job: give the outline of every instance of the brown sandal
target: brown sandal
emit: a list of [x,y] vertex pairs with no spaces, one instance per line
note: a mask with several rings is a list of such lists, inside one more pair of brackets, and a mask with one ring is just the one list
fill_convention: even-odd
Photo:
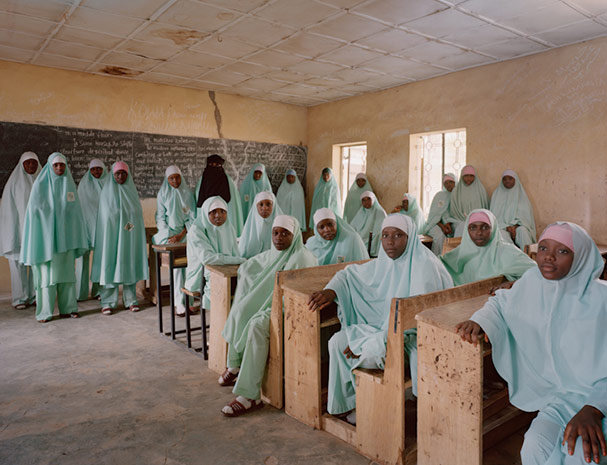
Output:
[[222,374],[219,381],[218,382],[220,386],[228,387],[229,386],[234,386],[238,375],[231,372],[226,368],[226,369]]
[[225,406],[232,408],[232,413],[227,413],[222,410],[222,415],[229,417],[236,417],[253,411],[259,409],[264,406],[262,400],[253,400],[251,405],[248,409],[240,402],[236,399],[234,399]]

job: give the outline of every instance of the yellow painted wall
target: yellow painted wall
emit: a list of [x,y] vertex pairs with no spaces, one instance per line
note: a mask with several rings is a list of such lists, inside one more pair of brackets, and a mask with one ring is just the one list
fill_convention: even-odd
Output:
[[490,194],[498,184],[502,171],[509,168],[517,171],[533,205],[539,231],[554,220],[570,220],[584,226],[598,243],[607,243],[607,94],[607,39],[603,38],[523,58],[467,70],[370,94],[312,107],[308,113],[309,157],[308,161],[307,192],[311,192],[322,168],[332,164],[332,145],[357,141],[368,141],[368,175],[381,203],[388,209],[399,203],[400,197],[408,188],[409,134],[457,128],[467,128],[467,161],[474,165]]
[[[215,108],[206,91],[100,76],[78,72],[0,61],[0,120],[5,121],[112,130],[129,131],[188,136],[218,138],[218,131],[214,114]],[[307,145],[307,108],[224,94],[216,94],[216,101],[222,118],[222,133],[225,138],[300,145]],[[3,257],[0,261],[0,294],[11,290],[7,262]],[[155,199],[145,199],[143,203],[146,226],[154,226]]]

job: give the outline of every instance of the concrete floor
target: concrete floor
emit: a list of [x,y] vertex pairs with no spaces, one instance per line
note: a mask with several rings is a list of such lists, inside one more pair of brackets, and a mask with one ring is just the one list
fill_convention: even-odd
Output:
[[219,410],[232,398],[231,389],[217,386],[217,375],[207,369],[201,358],[188,352],[157,332],[156,308],[149,307],[136,314],[123,310],[109,317],[100,314],[98,301],[81,302],[81,319],[56,319],[46,324],[36,323],[33,309],[14,310],[7,299],[0,302],[0,464],[9,465],[33,464],[39,465],[52,464],[172,465],[183,464],[370,464],[369,460],[356,453],[353,448],[326,433],[314,430],[290,418],[283,412],[267,406],[247,416],[233,419],[223,417]]

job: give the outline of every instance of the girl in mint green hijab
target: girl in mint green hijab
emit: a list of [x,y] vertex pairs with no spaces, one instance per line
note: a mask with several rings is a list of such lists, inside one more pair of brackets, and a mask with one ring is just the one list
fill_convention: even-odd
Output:
[[253,203],[254,207],[250,210],[241,236],[239,240],[239,250],[241,256],[248,259],[271,248],[271,233],[273,220],[278,215],[282,215],[282,212],[276,201],[276,198],[272,192],[262,191],[256,195]]
[[372,233],[370,252],[371,257],[377,256],[379,248],[381,232],[381,224],[387,214],[377,200],[375,194],[369,191],[361,193],[360,200],[362,207],[350,223],[353,229],[358,233],[367,249],[369,250],[369,234]]
[[[420,242],[416,226],[408,216],[397,213],[387,216],[381,225],[382,245],[377,259],[358,265],[350,265],[335,274],[323,291],[313,294],[310,304],[310,310],[321,310],[333,301],[337,303],[341,329],[329,340],[329,383],[327,411],[332,414],[341,414],[352,410],[356,407],[355,377],[352,372],[356,367],[376,369],[384,369],[391,302],[393,298],[403,298],[442,290],[453,286],[452,279],[434,254]],[[416,369],[417,365],[416,330],[407,330],[405,348],[409,356],[414,395],[417,387]],[[351,416],[347,421],[356,423]]]
[[256,195],[260,192],[265,191],[272,191],[272,187],[263,164],[259,163],[254,165],[243,181],[240,187],[240,191],[242,200],[242,204],[243,218],[248,218],[249,211],[253,208]]
[[502,175],[502,180],[492,195],[490,210],[494,213],[498,221],[500,231],[504,240],[507,242],[516,244],[523,251],[525,246],[535,243],[536,237],[536,230],[533,209],[525,191],[516,172],[507,169]]
[[[78,296],[78,300],[87,300],[91,292],[89,280],[90,257],[95,241],[95,235],[100,194],[103,187],[108,178],[108,173],[105,165],[100,159],[93,159],[89,164],[89,168],[81,180],[78,187],[78,193],[88,234],[90,249],[81,257],[76,259],[76,288]],[[92,282],[92,296],[95,297],[99,294],[99,284],[96,282]]]
[[499,232],[496,218],[489,210],[478,209],[471,212],[464,223],[466,231],[462,237],[462,241],[460,245],[440,258],[451,275],[455,284],[460,285],[502,275],[510,281],[518,280],[528,269],[535,267],[535,262],[514,245],[506,243]]
[[338,216],[342,215],[340,190],[331,168],[324,168],[314,191],[309,223],[310,228],[314,227],[313,215],[319,208],[329,208]]
[[598,249],[584,229],[573,223],[559,222],[548,227],[540,238],[536,260],[539,267],[530,268],[509,291],[500,291],[467,321],[456,327],[463,339],[476,344],[481,328],[492,345],[492,358],[497,371],[508,383],[510,402],[519,409],[530,412],[540,411],[525,434],[521,455],[522,465],[561,465],[595,463],[606,464],[604,440],[607,434],[607,339],[604,332],[607,327],[607,285],[599,280],[604,264]]
[[461,171],[460,179],[452,193],[450,207],[450,213],[449,222],[453,224],[454,237],[459,237],[463,236],[464,230],[464,223],[468,214],[473,210],[478,209],[489,209],[489,198],[487,192],[478,175],[474,167],[470,165],[466,165]]
[[424,218],[423,213],[419,207],[417,200],[412,194],[406,193],[403,196],[401,205],[396,206],[392,213],[400,213],[410,217],[416,226],[417,230],[420,231],[422,230],[424,223]]
[[[246,260],[239,255],[235,231],[229,221],[228,206],[220,196],[209,197],[203,204],[200,213],[188,231],[187,238],[187,262],[185,288],[192,291],[200,291],[203,269],[204,265],[233,265],[242,263]],[[210,272],[205,267],[204,272],[206,280],[203,295],[203,308],[210,311]]]
[[421,232],[432,237],[433,241],[431,251],[439,256],[442,252],[444,242],[447,237],[452,237],[454,232],[452,225],[449,220],[449,209],[451,197],[451,193],[455,187],[456,183],[456,179],[454,173],[446,173],[443,177],[443,189],[436,194],[433,199],[431,205],[427,220]]
[[303,188],[295,170],[289,169],[286,173],[284,178],[277,192],[276,197],[279,206],[283,213],[297,218],[303,233],[307,230],[305,197]]
[[314,216],[315,228],[315,235],[309,238],[305,245],[317,258],[320,265],[325,265],[369,259],[367,250],[362,240],[355,230],[344,220],[333,213],[333,211],[327,208],[323,208],[316,211]]
[[21,156],[17,165],[11,174],[4,188],[0,205],[0,254],[8,259],[11,281],[12,305],[17,309],[24,309],[35,301],[35,289],[33,281],[33,274],[30,268],[19,262],[24,221],[30,195],[34,182],[42,169],[37,155],[32,152],[25,152]]
[[127,164],[120,160],[112,166],[112,177],[105,185],[101,193],[97,222],[91,280],[99,283],[103,315],[111,315],[118,302],[119,286],[123,286],[123,304],[133,312],[139,311],[136,293],[136,282],[148,279],[148,267],[144,221],[140,200]]
[[373,192],[373,188],[367,178],[365,173],[358,173],[348,192],[345,203],[343,218],[350,224],[361,207],[360,196],[363,192],[368,191]]
[[89,243],[76,186],[73,179],[65,158],[62,154],[55,152],[49,156],[49,161],[41,171],[33,186],[25,217],[20,260],[24,264],[32,267],[34,282],[36,289],[36,319],[41,322],[51,321],[56,298],[58,302],[60,314],[78,317],[75,283],[76,279],[74,265],[75,259],[89,249]]
[[227,416],[237,416],[263,406],[260,400],[260,390],[268,355],[270,318],[275,277],[277,271],[305,268],[318,265],[316,257],[304,247],[299,224],[295,218],[285,215],[279,215],[274,219],[272,231],[273,242],[271,249],[253,257],[238,269],[238,282],[233,303],[222,334],[228,345],[227,369],[218,380],[221,385],[231,386],[237,378],[233,391],[238,396],[221,410]]
[[[187,231],[195,219],[196,210],[194,194],[184,180],[180,169],[175,164],[166,168],[164,180],[157,197],[156,224],[159,231],[152,238],[153,244],[160,244],[185,242]],[[186,296],[181,292],[185,279],[185,268],[178,268],[173,271],[174,279],[174,300],[176,304],[176,312],[178,316],[184,316],[186,311]]]

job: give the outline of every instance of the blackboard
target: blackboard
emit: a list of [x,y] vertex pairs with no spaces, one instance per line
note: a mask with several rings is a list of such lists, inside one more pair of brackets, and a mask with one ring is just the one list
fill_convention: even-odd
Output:
[[34,151],[43,165],[51,153],[58,151],[66,156],[74,179],[77,183],[86,172],[90,159],[99,158],[110,167],[114,161],[123,160],[128,163],[141,198],[155,198],[162,183],[166,167],[174,163],[181,168],[186,182],[194,189],[204,169],[207,156],[216,153],[225,159],[224,169],[239,186],[255,163],[264,163],[275,193],[278,188],[287,169],[295,169],[300,179],[304,184],[307,161],[307,147],[228,139],[203,138],[77,128],[6,122],[0,122],[0,193],[23,152]]

